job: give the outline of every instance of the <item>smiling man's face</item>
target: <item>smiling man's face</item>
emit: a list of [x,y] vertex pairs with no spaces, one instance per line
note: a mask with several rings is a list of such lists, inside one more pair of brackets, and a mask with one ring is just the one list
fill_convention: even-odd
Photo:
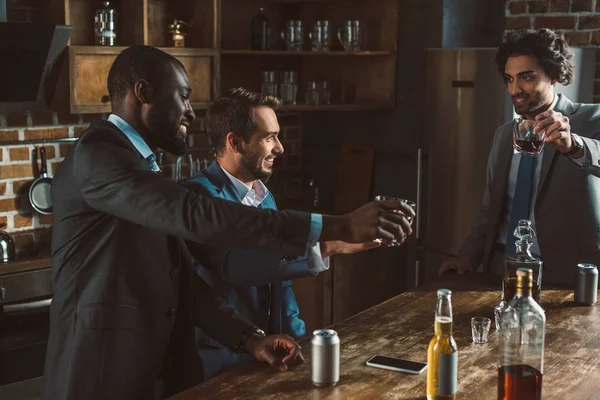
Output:
[[156,88],[155,97],[148,111],[145,125],[158,147],[170,153],[177,155],[181,155],[185,154],[188,148],[186,143],[187,129],[192,121],[195,119],[195,115],[190,104],[189,98],[191,93],[190,83],[186,72],[180,67],[174,64],[169,68],[161,87]]
[[283,153],[284,149],[278,138],[280,129],[275,112],[272,108],[264,106],[254,107],[253,110],[257,128],[251,135],[250,139],[247,143],[242,141],[240,148],[240,152],[242,156],[241,161],[245,169],[252,174],[255,179],[265,179],[271,176],[273,172],[273,163],[275,158],[279,155]]
[[555,84],[542,68],[534,56],[521,55],[508,57],[505,67],[504,80],[510,95],[517,114],[531,117],[536,115],[543,109],[552,103],[554,96],[554,92],[553,88]]

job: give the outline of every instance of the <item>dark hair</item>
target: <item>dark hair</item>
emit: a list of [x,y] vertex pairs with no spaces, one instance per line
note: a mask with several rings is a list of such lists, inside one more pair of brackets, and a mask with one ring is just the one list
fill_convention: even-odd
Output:
[[112,104],[119,104],[125,97],[129,89],[132,89],[137,80],[144,79],[157,88],[161,86],[169,66],[174,66],[182,68],[185,72],[183,65],[174,57],[154,47],[141,45],[135,45],[127,48],[118,55],[112,65],[108,76],[107,85]]
[[247,143],[250,139],[251,135],[257,128],[257,124],[254,115],[253,108],[261,106],[266,106],[276,111],[279,107],[281,103],[280,99],[274,96],[253,92],[240,87],[228,90],[226,94],[216,99],[208,108],[206,114],[207,127],[212,144],[217,154],[221,153],[225,148],[226,137],[229,132],[233,132]]
[[513,34],[505,41],[500,45],[495,61],[500,75],[504,76],[506,62],[509,56],[534,56],[538,61],[541,67],[550,78],[564,85],[568,85],[573,81],[574,65],[572,59],[573,55],[562,33],[543,28],[538,30],[520,30]]

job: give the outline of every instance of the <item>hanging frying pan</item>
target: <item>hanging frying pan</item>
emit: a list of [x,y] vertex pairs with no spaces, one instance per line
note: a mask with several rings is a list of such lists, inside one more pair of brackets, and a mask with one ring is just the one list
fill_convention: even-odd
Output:
[[49,177],[47,172],[46,151],[45,147],[43,145],[40,149],[41,164],[40,175],[33,183],[30,188],[29,195],[29,199],[32,206],[36,211],[42,214],[52,214],[53,210],[51,195],[51,186],[52,178]]

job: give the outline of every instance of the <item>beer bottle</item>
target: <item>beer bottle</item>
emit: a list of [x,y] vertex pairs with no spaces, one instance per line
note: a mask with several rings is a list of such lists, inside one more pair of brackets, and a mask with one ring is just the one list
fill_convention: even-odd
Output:
[[427,400],[454,399],[457,389],[457,371],[458,353],[456,343],[452,335],[452,318],[451,291],[447,289],[439,289],[437,293],[437,302],[434,327],[434,335],[429,344],[428,351],[427,394]]

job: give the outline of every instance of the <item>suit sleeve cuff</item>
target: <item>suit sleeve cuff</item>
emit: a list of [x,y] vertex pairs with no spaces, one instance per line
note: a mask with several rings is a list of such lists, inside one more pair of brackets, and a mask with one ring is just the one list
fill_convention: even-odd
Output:
[[325,271],[329,269],[329,257],[325,258],[322,257],[320,249],[320,243],[317,243],[313,246],[307,246],[308,271],[312,274],[316,276],[321,272]]
[[323,218],[321,214],[316,214],[312,213],[311,215],[309,235],[308,242],[308,246],[311,247],[315,246],[319,241],[322,230],[323,222]]

